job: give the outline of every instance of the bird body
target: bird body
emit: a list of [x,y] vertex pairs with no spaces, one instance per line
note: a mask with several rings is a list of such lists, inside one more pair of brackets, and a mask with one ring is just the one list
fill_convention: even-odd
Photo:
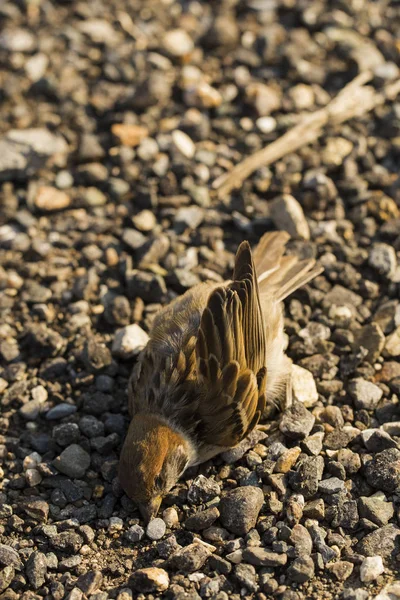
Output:
[[141,354],[130,379],[128,390],[131,421],[121,454],[118,476],[125,491],[138,505],[147,520],[156,514],[163,496],[171,489],[188,466],[199,464],[234,446],[247,436],[257,424],[265,407],[266,397],[273,402],[287,388],[290,395],[291,363],[284,353],[285,344],[282,300],[322,271],[311,258],[300,262],[296,256],[283,256],[289,236],[284,231],[264,234],[253,255],[247,242],[241,244],[237,252],[232,280],[222,283],[207,282],[199,284],[161,310],[155,318],[148,343]]

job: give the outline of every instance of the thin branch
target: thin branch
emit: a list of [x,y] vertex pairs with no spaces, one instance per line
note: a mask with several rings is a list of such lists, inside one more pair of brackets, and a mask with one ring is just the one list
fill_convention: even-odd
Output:
[[388,100],[394,100],[400,92],[400,79],[387,85],[381,90],[377,92],[373,87],[364,85],[373,78],[371,72],[363,72],[356,77],[339,92],[337,96],[324,107],[304,117],[301,122],[296,125],[272,143],[243,160],[229,171],[216,179],[213,184],[217,197],[221,199],[230,193],[232,189],[239,188],[242,184],[253,172],[262,167],[271,164],[285,156],[314,141],[321,136],[326,125],[336,125],[354,117],[360,117]]

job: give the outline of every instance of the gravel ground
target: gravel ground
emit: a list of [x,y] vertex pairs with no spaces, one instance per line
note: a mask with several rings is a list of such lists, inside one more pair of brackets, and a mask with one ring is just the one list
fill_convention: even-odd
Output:
[[[163,0],[62,0],[3,0],[0,5],[0,171],[1,193],[0,260],[0,394],[0,599],[155,599],[188,600],[209,599],[355,600],[399,598],[400,520],[400,198],[400,104],[395,102],[326,132],[320,141],[258,172],[238,192],[218,203],[212,193],[212,182],[241,159],[272,141],[307,113],[323,105],[361,70],[373,69],[375,88],[399,76],[400,44],[400,4],[384,0],[328,1],[253,0],[206,2]],[[147,528],[117,482],[116,465],[127,422],[126,380],[159,307],[201,280],[221,281],[230,274],[236,245],[245,237],[255,244],[263,232],[283,227],[293,235],[289,250],[303,256],[317,256],[325,273],[286,302],[286,328],[294,370],[294,405],[282,415],[265,414],[264,427],[239,447],[187,474],[164,502],[160,515]]]

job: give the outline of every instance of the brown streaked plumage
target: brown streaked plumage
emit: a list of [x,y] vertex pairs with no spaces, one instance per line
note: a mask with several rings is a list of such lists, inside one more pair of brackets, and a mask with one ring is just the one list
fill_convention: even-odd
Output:
[[286,389],[290,397],[291,362],[284,354],[284,342],[282,300],[321,272],[313,259],[300,261],[294,256],[283,256],[289,236],[284,232],[265,233],[253,255],[247,242],[241,244],[236,255],[233,279],[222,284],[200,283],[160,311],[155,319],[148,343],[140,357],[129,382],[129,408],[132,419],[122,450],[119,468],[119,478],[125,491],[139,506],[146,520],[156,515],[162,498],[176,482],[188,465],[198,464],[235,445],[247,436],[256,426],[265,407],[266,397],[273,402]]

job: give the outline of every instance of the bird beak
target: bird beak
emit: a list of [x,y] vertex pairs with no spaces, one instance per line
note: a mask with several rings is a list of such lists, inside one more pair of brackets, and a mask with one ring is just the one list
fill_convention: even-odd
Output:
[[139,503],[138,506],[141,514],[143,518],[147,523],[157,515],[162,499],[161,495],[156,497],[152,498],[150,502],[143,504]]

